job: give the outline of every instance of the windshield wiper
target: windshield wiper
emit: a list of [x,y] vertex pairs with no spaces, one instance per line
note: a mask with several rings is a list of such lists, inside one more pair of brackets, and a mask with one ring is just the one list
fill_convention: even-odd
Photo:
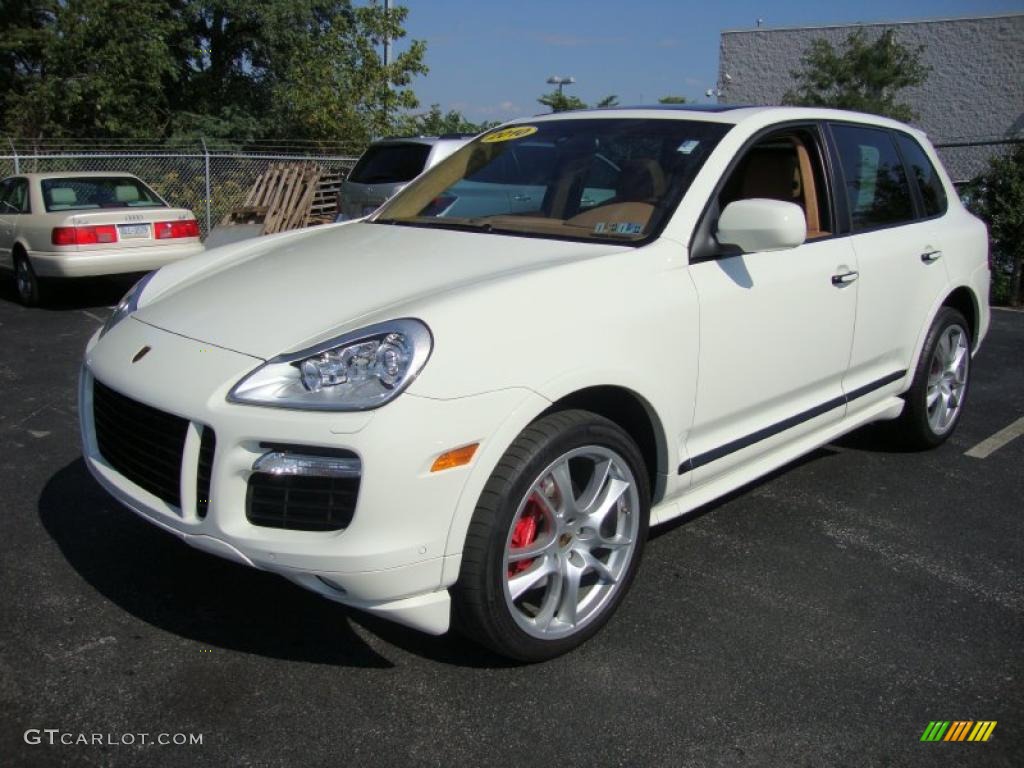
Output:
[[432,227],[462,231],[489,232],[496,231],[491,223],[482,219],[451,219],[427,217],[418,218],[383,218],[375,219],[372,223],[406,226]]

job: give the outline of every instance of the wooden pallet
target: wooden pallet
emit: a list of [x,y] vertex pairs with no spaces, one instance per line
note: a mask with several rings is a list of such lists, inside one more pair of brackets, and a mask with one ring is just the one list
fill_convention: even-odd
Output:
[[328,171],[321,175],[314,193],[307,219],[307,225],[312,225],[333,222],[339,212],[338,203],[338,196],[346,174],[338,171]]
[[302,227],[306,225],[322,171],[318,165],[307,163],[272,163],[265,172],[261,174],[251,188],[243,205],[229,212],[221,222],[222,226],[258,223],[262,214],[263,234],[272,234]]

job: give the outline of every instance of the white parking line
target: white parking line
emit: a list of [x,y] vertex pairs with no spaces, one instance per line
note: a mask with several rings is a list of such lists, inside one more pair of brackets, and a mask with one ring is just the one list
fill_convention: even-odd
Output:
[[1003,429],[986,439],[980,442],[967,451],[965,455],[975,458],[984,459],[1017,437],[1024,435],[1024,417],[1021,417]]
[[106,322],[104,319],[88,311],[83,309],[84,310],[80,310],[83,314],[102,324]]

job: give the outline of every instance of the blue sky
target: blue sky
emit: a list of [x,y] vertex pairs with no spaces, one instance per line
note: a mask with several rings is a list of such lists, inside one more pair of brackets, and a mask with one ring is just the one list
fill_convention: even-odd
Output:
[[412,84],[424,108],[438,102],[445,109],[457,109],[473,120],[502,120],[545,111],[535,99],[550,88],[545,81],[551,75],[575,76],[577,83],[566,90],[591,103],[613,92],[623,104],[653,103],[663,95],[676,94],[702,101],[717,77],[719,34],[722,29],[753,28],[760,17],[766,27],[818,25],[980,15],[1024,11],[1024,0],[930,1],[859,0],[849,3],[797,2],[793,0],[741,0],[693,2],[686,0],[596,0],[567,2],[531,0],[488,2],[484,0],[396,0],[395,4],[408,6],[407,37],[426,40],[429,73]]

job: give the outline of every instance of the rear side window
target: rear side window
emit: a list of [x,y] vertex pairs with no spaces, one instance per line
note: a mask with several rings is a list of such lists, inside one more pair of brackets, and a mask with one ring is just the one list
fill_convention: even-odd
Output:
[[906,164],[911,174],[915,178],[921,195],[925,217],[939,216],[947,210],[947,200],[945,190],[934,166],[917,141],[910,136],[900,133],[896,133],[897,142]]
[[832,130],[837,146],[844,179],[847,202],[853,230],[855,232],[912,221],[915,217],[910,188],[903,166],[890,133],[886,130],[857,126],[834,124]]
[[10,179],[3,182],[3,186],[0,190],[0,213],[30,213],[27,179]]
[[347,181],[364,184],[386,184],[410,181],[422,172],[425,166],[431,147],[424,144],[408,143],[410,144],[390,144],[371,146],[360,158]]

